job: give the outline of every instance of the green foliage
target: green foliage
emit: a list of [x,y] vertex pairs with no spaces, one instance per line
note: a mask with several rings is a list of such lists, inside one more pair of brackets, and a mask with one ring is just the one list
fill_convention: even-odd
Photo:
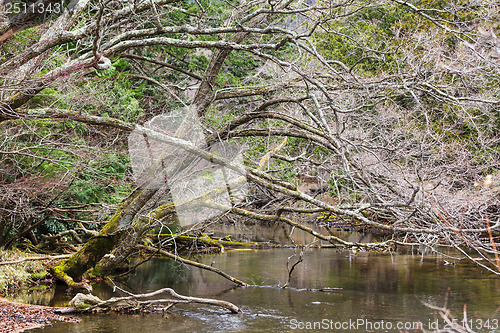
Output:
[[248,75],[260,65],[260,62],[254,58],[251,54],[244,52],[233,52],[227,57],[224,68],[219,74],[216,81],[220,87],[231,86],[238,86],[241,80],[248,77]]
[[[102,83],[101,79],[92,84],[90,82],[88,88],[97,92],[105,94],[109,102],[101,106],[106,112],[100,113],[127,121],[131,122],[135,122],[144,114],[144,110],[141,105],[140,101],[144,96],[144,89],[148,83],[144,82],[138,85],[130,79],[129,74],[130,65],[127,59],[119,59],[112,64],[110,68],[102,72],[96,72],[97,77],[106,78],[104,88],[94,84]],[[105,89],[107,91],[101,91]]]
[[[346,20],[340,20],[332,23],[333,32],[325,33],[317,33],[315,37],[317,48],[326,59],[339,61],[350,67],[356,66],[357,71],[364,73],[378,73],[382,71],[393,71],[397,69],[396,63],[398,54],[397,50],[399,41],[395,38],[396,30],[399,35],[403,36],[408,25],[418,25],[419,20],[416,15],[399,5],[385,7],[381,6],[364,8],[358,11]],[[367,52],[369,48],[373,52]]]
[[65,98],[60,92],[53,88],[45,88],[41,91],[29,101],[29,106],[32,108],[42,108],[50,105],[51,107],[64,109],[70,106],[64,102]]
[[34,280],[41,280],[45,279],[49,275],[48,271],[44,270],[40,271],[37,271],[31,274],[31,279]]
[[297,184],[298,171],[296,167],[295,168],[295,163],[280,160],[276,160],[274,164],[273,163],[273,168],[280,170],[280,171],[278,175],[279,178],[289,182]]
[[[109,154],[103,154],[103,161],[100,161],[93,165],[91,163],[89,171],[82,170],[81,174],[77,176],[77,178],[72,184],[71,190],[68,192],[66,200],[81,203],[93,203],[97,202],[118,203],[129,193],[130,189],[126,182],[125,176],[127,171],[129,171],[129,161],[127,155],[119,156],[110,152]],[[99,173],[94,172],[93,170],[99,170]]]
[[47,205],[58,207],[73,206],[94,203],[103,203],[114,204],[120,202],[130,191],[127,175],[129,171],[129,158],[114,148],[93,144],[93,135],[86,126],[80,123],[37,120],[11,121],[5,132],[0,132],[0,138],[4,139],[8,137],[10,140],[4,142],[3,150],[18,150],[26,153],[17,155],[5,155],[9,158],[2,159],[2,167],[10,166],[10,172],[0,174],[0,181],[11,184],[11,191],[21,199],[22,205],[12,201],[3,201],[2,208],[14,211],[10,218],[0,221],[1,243],[5,244],[25,228],[25,221],[36,223],[44,218],[44,223],[35,230],[35,234],[49,233],[54,234],[77,226],[73,220],[98,220],[104,218],[84,212],[78,213],[61,213],[45,218],[46,213],[42,213]]
[[1,44],[0,54],[1,56],[0,60],[3,61],[9,60],[12,56],[18,54],[22,50],[33,44],[34,42],[38,40],[42,32],[41,27],[35,26],[30,28],[26,29],[15,34],[10,38],[6,41]]
[[[401,54],[400,49],[416,44],[411,41],[412,35],[416,32],[425,32],[436,27],[433,23],[405,6],[397,4],[385,4],[383,5],[374,5],[358,10],[353,10],[353,14],[349,15],[344,19],[339,19],[330,23],[332,32],[317,32],[315,36],[317,48],[326,59],[340,61],[349,67],[353,67],[361,74],[377,74],[383,72],[398,73],[399,67],[405,64],[400,59]],[[439,0],[422,0],[415,3],[417,8],[426,8],[426,14],[432,17],[442,25],[457,28],[452,25],[470,25],[478,16],[478,11],[465,10],[466,6],[462,7],[458,4],[452,6],[449,1]],[[458,43],[457,36],[447,33],[444,43],[452,52]],[[345,14],[346,9],[339,9],[339,14]]]
[[201,120],[202,122],[203,120],[204,125],[208,126],[213,130],[218,130],[220,129],[226,124],[236,117],[236,113],[226,114],[221,114],[216,108],[212,107],[207,110],[207,112]]

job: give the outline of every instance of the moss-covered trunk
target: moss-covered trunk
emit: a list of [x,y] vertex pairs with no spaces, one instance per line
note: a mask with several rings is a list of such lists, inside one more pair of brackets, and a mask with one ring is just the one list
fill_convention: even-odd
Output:
[[162,219],[169,214],[170,218],[170,221],[163,220],[163,222],[176,222],[175,207],[171,201],[154,209],[146,215],[137,216],[137,217],[132,223],[126,234],[121,237],[120,241],[111,253],[112,255],[104,258],[99,262],[97,264],[93,272],[93,276],[102,276],[111,273],[113,269],[117,267],[127,259],[133,252],[136,246],[152,227],[154,223]]
[[[149,229],[152,222],[174,212],[175,208],[172,203],[161,206],[155,209],[145,217],[136,217],[137,213],[141,210],[158,190],[144,188],[135,190],[120,206],[116,213],[98,235],[89,240],[83,247],[68,260],[52,268],[53,274],[59,279],[65,282],[72,287],[81,288],[82,284],[73,282],[80,280],[83,274],[90,269],[95,267],[94,275],[103,275],[108,273],[130,255],[138,241]],[[192,106],[197,112],[200,117],[204,115],[215,93],[211,88],[224,62],[232,50],[219,50],[213,57],[195,97]],[[176,135],[184,133],[191,123],[188,117],[176,131]],[[237,42],[244,40],[249,33],[237,33],[233,40]],[[260,15],[251,20],[252,25],[256,25],[264,20],[267,16]],[[105,254],[114,254],[105,258]],[[152,167],[151,172],[157,169]]]
[[122,202],[114,215],[98,234],[90,239],[82,248],[67,260],[51,268],[52,274],[57,278],[65,282],[68,286],[79,289],[86,286],[83,284],[77,283],[88,270],[93,268],[106,254],[110,253],[123,242],[127,235],[128,228],[138,213],[157,191],[156,189],[136,189],[127,199]]

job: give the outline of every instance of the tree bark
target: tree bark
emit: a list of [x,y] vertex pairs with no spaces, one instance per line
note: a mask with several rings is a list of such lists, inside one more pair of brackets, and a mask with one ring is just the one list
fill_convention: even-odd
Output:
[[81,286],[73,282],[80,280],[83,274],[96,265],[104,256],[112,251],[121,241],[129,225],[136,215],[154,194],[157,191],[153,189],[136,189],[120,206],[115,214],[97,235],[93,237],[76,253],[67,260],[51,268],[51,271],[55,277],[65,282],[71,287],[76,287],[80,290]]

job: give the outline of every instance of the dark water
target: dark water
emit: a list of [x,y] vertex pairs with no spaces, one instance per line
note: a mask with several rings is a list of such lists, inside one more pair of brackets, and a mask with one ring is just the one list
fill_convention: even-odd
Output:
[[[220,308],[191,304],[174,306],[166,317],[159,314],[147,315],[121,315],[111,314],[83,316],[80,324],[60,323],[33,332],[55,333],[78,332],[125,332],[275,332],[398,332],[400,327],[414,333],[415,322],[421,322],[426,329],[430,324],[435,325],[435,311],[423,305],[421,301],[442,307],[449,289],[449,305],[458,319],[463,319],[463,308],[466,303],[470,323],[479,328],[474,315],[489,320],[493,332],[500,332],[498,328],[500,297],[500,279],[473,266],[462,263],[455,265],[444,265],[443,259],[435,256],[375,254],[354,256],[331,249],[310,249],[305,252],[304,261],[296,267],[289,290],[279,288],[287,279],[286,261],[294,250],[286,249],[229,252],[221,255],[200,257],[201,262],[215,266],[258,287],[235,288],[232,283],[213,273],[182,265],[170,260],[155,259],[141,266],[136,273],[119,286],[135,293],[147,292],[166,287],[172,287],[180,294],[221,299],[232,302],[242,308],[242,314],[231,314]],[[93,285],[96,292],[102,299],[120,295],[112,293],[112,286],[102,283]],[[62,306],[70,297],[57,291],[49,303]],[[312,292],[305,288],[343,288],[327,292]],[[439,325],[445,322],[439,318]]]

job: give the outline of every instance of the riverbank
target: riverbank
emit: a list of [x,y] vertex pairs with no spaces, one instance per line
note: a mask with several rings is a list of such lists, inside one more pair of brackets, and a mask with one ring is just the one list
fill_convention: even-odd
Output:
[[75,322],[75,323],[81,320],[77,318],[58,314],[58,312],[62,310],[61,308],[33,305],[16,303],[0,298],[0,333],[12,333],[23,332],[27,330],[42,327],[49,325],[54,321]]
[[0,249],[0,296],[4,296],[26,287],[34,283],[34,282],[46,279],[48,275],[46,268],[46,261],[33,259],[41,256],[38,254],[30,253],[15,249],[9,250]]

